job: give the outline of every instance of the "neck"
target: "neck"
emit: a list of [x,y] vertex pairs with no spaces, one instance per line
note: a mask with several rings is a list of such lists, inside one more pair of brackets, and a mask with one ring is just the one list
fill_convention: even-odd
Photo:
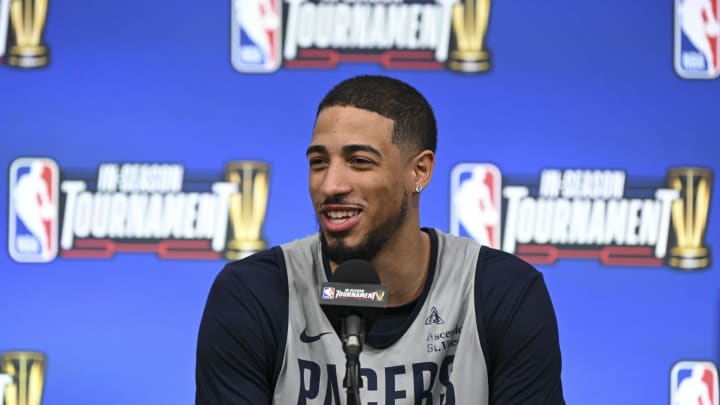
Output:
[[379,274],[382,283],[388,287],[388,306],[399,306],[415,300],[422,292],[429,269],[430,253],[430,236],[416,227],[416,231],[408,237],[395,237],[372,262]]

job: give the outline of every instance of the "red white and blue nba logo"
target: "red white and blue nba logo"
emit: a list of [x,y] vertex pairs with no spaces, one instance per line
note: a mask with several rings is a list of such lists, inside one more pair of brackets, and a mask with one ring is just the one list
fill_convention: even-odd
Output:
[[713,79],[720,76],[720,0],[675,0],[675,11],[674,60],[675,70],[680,77],[691,79]]
[[680,361],[673,366],[671,373],[671,405],[719,405],[718,386],[718,374],[717,369],[712,362],[702,361]]
[[266,73],[278,70],[281,64],[281,46],[282,4],[281,0],[233,0],[231,47],[231,58],[233,66],[240,72],[255,73]]
[[20,158],[13,161],[10,168],[9,189],[9,221],[8,247],[10,255],[16,262],[49,262],[57,256],[58,248],[58,200],[59,168],[53,160],[45,158]]
[[323,287],[323,299],[334,299],[335,293],[335,288],[331,287]]
[[500,248],[501,220],[501,174],[498,168],[492,164],[482,163],[463,163],[454,167],[451,176],[451,199],[450,232],[457,235],[467,236],[484,245],[494,248]]

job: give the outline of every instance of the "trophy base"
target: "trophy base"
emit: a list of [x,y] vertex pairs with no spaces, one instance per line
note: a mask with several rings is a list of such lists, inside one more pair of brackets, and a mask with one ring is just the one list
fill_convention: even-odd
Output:
[[670,249],[669,265],[672,267],[687,270],[694,270],[709,267],[710,261],[709,256],[709,249],[704,247],[693,248],[683,247],[675,247]]
[[8,65],[15,67],[26,68],[34,68],[43,67],[49,64],[49,55],[48,48],[43,45],[37,45],[35,46],[14,46],[9,49],[7,61]]
[[466,73],[475,73],[487,71],[491,68],[490,60],[490,56],[489,52],[480,50],[478,51],[473,51],[459,50],[457,51],[452,51],[450,55],[450,59],[448,63],[449,68],[454,71]]
[[266,248],[267,246],[266,242],[262,240],[233,240],[228,242],[225,257],[230,260],[239,260]]

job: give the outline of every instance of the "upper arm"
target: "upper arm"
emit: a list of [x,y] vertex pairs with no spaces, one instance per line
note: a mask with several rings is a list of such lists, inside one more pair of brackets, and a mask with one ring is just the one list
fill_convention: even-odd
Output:
[[270,251],[252,259],[228,264],[215,279],[208,296],[198,332],[196,359],[196,404],[256,404],[271,403],[275,384],[281,363],[287,330],[287,281],[280,253]]
[[542,275],[528,264],[504,252],[486,260],[476,275],[476,307],[478,311],[478,323],[488,367],[490,394],[490,404],[546,404],[553,405],[564,404],[561,380],[561,357],[556,317],[550,297]]

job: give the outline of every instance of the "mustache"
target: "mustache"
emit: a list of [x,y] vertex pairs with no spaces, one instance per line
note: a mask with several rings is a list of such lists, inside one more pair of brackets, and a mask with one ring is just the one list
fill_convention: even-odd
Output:
[[362,207],[362,205],[356,202],[351,201],[347,200],[342,197],[329,197],[322,201],[320,205],[322,206],[335,204],[342,205],[354,205],[360,207]]

